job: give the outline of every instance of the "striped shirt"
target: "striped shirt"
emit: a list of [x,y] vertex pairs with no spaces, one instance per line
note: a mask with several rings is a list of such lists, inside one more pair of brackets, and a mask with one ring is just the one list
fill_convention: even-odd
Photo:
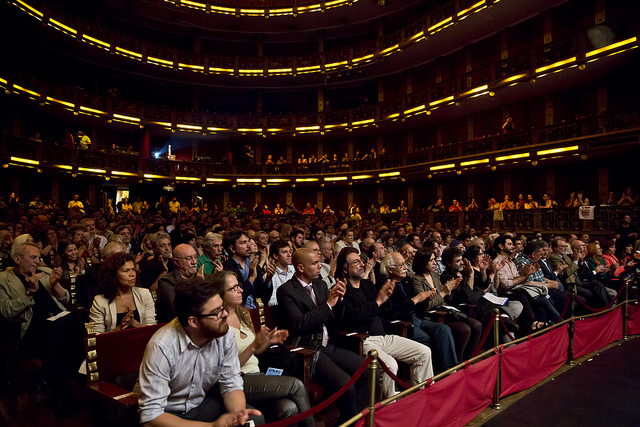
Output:
[[[530,258],[525,255],[522,255],[515,259],[515,263],[518,269],[518,272],[520,272],[524,266],[529,264],[533,264],[533,262]],[[534,282],[542,283],[546,283],[542,269],[538,269],[538,270],[530,275],[527,279],[527,281]]]
[[149,422],[166,412],[179,413],[183,414],[200,405],[211,388],[218,383],[222,395],[235,390],[242,390],[243,386],[235,337],[230,333],[212,340],[200,347],[194,344],[176,318],[155,333],[148,343],[140,370],[139,381],[140,385],[139,404],[140,419],[141,423]]

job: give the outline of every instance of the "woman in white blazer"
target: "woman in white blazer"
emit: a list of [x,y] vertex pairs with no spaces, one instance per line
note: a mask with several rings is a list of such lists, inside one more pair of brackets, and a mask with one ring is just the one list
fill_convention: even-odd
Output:
[[106,259],[99,272],[99,290],[94,299],[90,312],[90,320],[95,326],[96,333],[108,332],[156,324],[155,307],[151,294],[148,289],[136,287],[136,268],[134,255],[123,253],[116,253]]

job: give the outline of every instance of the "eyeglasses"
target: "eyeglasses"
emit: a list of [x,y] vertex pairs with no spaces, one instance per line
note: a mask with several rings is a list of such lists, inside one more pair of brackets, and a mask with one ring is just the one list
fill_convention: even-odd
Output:
[[222,307],[209,314],[203,314],[195,315],[194,317],[202,318],[205,317],[211,317],[214,319],[218,320],[220,319],[223,312],[228,312],[227,308],[223,305]]
[[173,257],[174,259],[183,260],[188,261],[186,262],[197,261],[198,256],[189,256],[187,257]]
[[238,284],[237,284],[226,290],[228,292],[236,292],[240,290],[241,290],[241,286]]
[[363,264],[365,263],[361,260],[363,259],[358,258],[356,259],[350,263],[348,264],[353,265]]

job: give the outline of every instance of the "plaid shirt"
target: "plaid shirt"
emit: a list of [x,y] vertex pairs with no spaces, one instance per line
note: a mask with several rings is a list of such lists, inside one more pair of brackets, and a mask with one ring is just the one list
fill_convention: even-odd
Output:
[[[525,255],[521,255],[515,259],[515,263],[519,273],[523,267],[528,264],[533,264],[533,261]],[[528,277],[527,281],[543,283],[546,283],[542,270],[538,269],[535,273],[532,274]]]

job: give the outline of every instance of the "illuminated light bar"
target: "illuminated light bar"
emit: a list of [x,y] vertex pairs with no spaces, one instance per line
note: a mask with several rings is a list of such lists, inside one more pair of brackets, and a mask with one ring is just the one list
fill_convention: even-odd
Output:
[[520,74],[509,77],[501,81],[500,83],[509,83],[523,78],[527,76],[526,72],[522,74]]
[[296,182],[315,182],[319,180],[318,178],[300,178],[296,179]]
[[260,183],[262,182],[261,178],[237,178],[236,182],[237,181],[239,183]]
[[489,163],[489,159],[480,159],[482,160],[477,160],[462,162],[461,161],[460,166],[470,166],[478,164]]
[[152,124],[156,124],[164,127],[171,128],[172,124],[168,122],[149,122]]
[[35,160],[28,159],[17,157],[15,157],[11,156],[10,159],[11,161],[28,164],[34,165],[38,165],[40,164],[39,161]]
[[452,164],[447,164],[435,166],[430,167],[430,170],[433,171],[447,169],[453,168],[455,167],[455,163],[450,163]]
[[404,111],[405,116],[406,115],[420,111],[425,109],[426,107],[426,105],[420,105],[420,106],[409,109]]
[[17,6],[24,10],[31,15],[39,19],[40,20],[42,20],[43,14],[43,13],[21,0],[17,0],[13,3],[19,5]]
[[163,59],[155,57],[148,56],[147,58],[147,62],[150,63],[155,63],[159,65],[169,67],[173,67],[173,61]]
[[407,40],[410,41],[418,41],[414,39],[419,39],[424,37],[424,31],[419,31],[421,32],[417,33]]
[[210,72],[212,72],[220,74],[225,73],[229,74],[233,74],[234,73],[234,69],[212,67],[211,67],[209,68]]
[[290,73],[292,72],[292,68],[282,68],[278,69],[269,69],[266,71],[270,74],[285,74]]
[[343,181],[347,180],[347,178],[346,176],[343,176],[339,177],[326,177],[325,176],[324,181]]
[[370,54],[359,58],[355,58],[351,61],[354,63],[358,63],[360,62],[369,60],[374,58],[374,54]]
[[267,132],[280,132],[284,129],[278,128],[269,128],[268,127]]
[[459,17],[468,13],[468,12],[477,8],[484,5],[486,2],[486,0],[479,1],[481,2],[476,3],[468,8],[461,11],[457,13],[458,18]]
[[194,181],[200,181],[201,179],[202,178],[195,177],[177,176],[176,177],[177,180]]
[[209,182],[229,182],[232,180],[225,178],[207,178],[206,181]]
[[388,54],[393,52],[391,51],[398,49],[400,45],[396,44],[379,52],[379,54],[383,55]]
[[192,1],[188,0],[181,0],[180,4],[186,6],[204,10],[206,9],[206,4]]
[[355,175],[357,176],[352,176],[352,180],[357,180],[364,179],[373,178],[373,175]]
[[297,126],[296,131],[308,131],[319,130],[320,128],[320,126],[309,126],[305,127],[298,127]]
[[13,88],[27,93],[32,95],[36,97],[40,97],[40,94],[38,93],[22,87],[16,84],[13,84]]
[[340,61],[342,62],[338,62],[327,64],[325,64],[325,68],[334,68],[338,67],[342,65],[347,65],[348,63],[348,61]]
[[83,35],[82,37],[83,41],[87,41],[88,43],[97,45],[102,48],[108,50],[110,49],[110,43],[103,41],[88,35],[84,34]]
[[226,14],[235,14],[235,9],[233,8],[224,7],[220,6],[211,5],[211,10]]
[[431,33],[431,32],[436,30],[440,30],[449,25],[452,23],[452,17],[449,17],[439,22],[428,28],[427,32]]
[[142,54],[126,49],[120,47],[116,47],[116,53],[125,56],[134,57],[132,58],[140,59],[142,58]]
[[376,120],[374,119],[365,119],[367,120],[363,120],[357,121],[352,123],[353,126],[361,126],[373,123]]
[[383,178],[388,177],[399,176],[400,174],[399,170],[394,172],[382,173],[378,175],[378,177]]
[[[129,116],[117,114],[113,113],[113,118],[121,120],[137,122],[140,122],[141,119],[136,117]],[[155,123],[169,126],[172,124],[168,123],[160,122],[156,122]]]
[[388,116],[387,115],[387,119],[389,119],[398,118],[400,115],[400,113],[394,113],[392,114]]
[[238,128],[238,131],[241,132],[261,132],[264,130],[261,128]]
[[465,96],[474,94],[485,91],[488,89],[488,85],[484,85],[470,90],[461,94],[461,96]]
[[106,172],[106,170],[102,169],[96,169],[90,168],[78,167],[78,171],[89,172],[103,174],[107,173]]
[[519,154],[510,155],[506,156],[496,157],[495,161],[500,161],[516,159],[523,158],[527,158],[531,155],[528,153],[521,153]]
[[565,152],[578,150],[579,146],[575,145],[574,146],[570,146],[552,149],[537,151],[537,155],[540,156]]
[[270,16],[274,16],[289,15],[293,13],[293,9],[291,8],[285,8],[281,9],[273,9],[269,10],[269,14]]
[[111,171],[112,176],[113,175],[120,176],[138,176],[137,174],[129,172],[117,171]]
[[75,104],[73,103],[68,102],[60,100],[47,96],[47,101],[55,102],[68,107],[73,108],[75,107]]
[[347,127],[348,125],[348,123],[343,123],[341,124],[329,125],[325,125],[325,128],[328,129],[344,127]]
[[66,170],[72,170],[73,168],[72,166],[68,165],[51,165],[54,167]]
[[223,131],[230,131],[230,129],[225,128],[211,127],[207,127],[207,130],[214,132]]
[[619,47],[625,46],[629,44],[634,43],[637,41],[637,37],[633,37],[628,39],[627,39],[592,51],[586,53],[585,55],[587,58],[615,49]]
[[105,115],[103,114],[107,114],[106,112],[88,107],[82,106],[79,107],[81,111],[85,111],[91,113]]
[[255,15],[262,15],[266,12],[262,9],[240,9],[240,14]]
[[450,102],[454,100],[454,96],[452,94],[452,96],[431,102],[430,104],[429,102],[429,106],[435,106],[443,103]]
[[144,174],[144,178],[153,179],[168,179],[171,177],[167,176],[151,174]]
[[49,25],[58,30],[75,35],[77,34],[77,31],[73,28],[66,25],[50,17],[49,21],[48,25]]
[[203,128],[200,126],[190,125],[180,124],[176,124],[177,128],[181,129],[190,130],[200,131]]
[[8,82],[8,81],[2,78],[0,78],[0,83],[7,84]]
[[261,69],[240,69],[238,70],[239,74],[250,74],[255,75],[259,74],[259,75],[263,74],[263,70]]
[[185,69],[190,69],[198,71],[204,71],[204,66],[200,65],[194,65],[183,63],[178,63],[178,67],[181,69],[187,68]]
[[576,61],[577,57],[572,57],[565,60],[559,61],[555,63],[545,66],[536,69],[535,71],[536,73],[540,73],[569,64]]
[[301,67],[297,68],[297,72],[299,73],[312,72],[317,70],[318,72],[320,69],[320,65],[315,65],[313,66],[309,66]]
[[269,183],[283,183],[290,182],[290,179],[267,179],[266,182]]

